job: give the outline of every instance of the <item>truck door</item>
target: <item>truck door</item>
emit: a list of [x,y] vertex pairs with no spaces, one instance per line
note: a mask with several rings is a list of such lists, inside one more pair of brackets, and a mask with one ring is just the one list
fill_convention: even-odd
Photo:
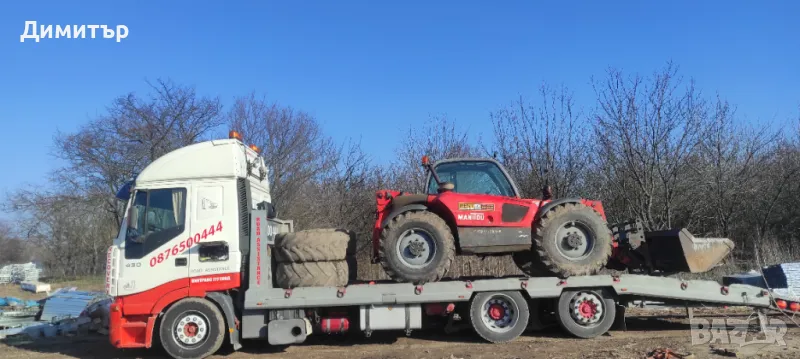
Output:
[[189,258],[189,267],[191,280],[190,287],[200,288],[204,290],[220,290],[237,287],[240,280],[240,258],[238,244],[238,227],[236,187],[234,182],[224,182],[214,183],[210,182],[196,185],[194,191],[194,208],[192,218],[192,239],[195,244]]
[[191,201],[187,196],[189,186],[173,186],[175,187],[137,189],[127,215],[123,254],[120,259],[118,289],[117,295],[128,295],[150,290],[174,281],[186,280],[189,274],[188,259],[189,244],[186,240],[189,236],[190,230],[188,222],[187,208]]

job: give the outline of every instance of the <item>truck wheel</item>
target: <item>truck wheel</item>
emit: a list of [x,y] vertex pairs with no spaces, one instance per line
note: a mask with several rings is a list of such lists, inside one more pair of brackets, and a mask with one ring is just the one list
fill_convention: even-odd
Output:
[[394,218],[383,230],[380,239],[380,251],[381,265],[390,278],[398,282],[412,282],[416,284],[439,281],[447,272],[455,254],[454,239],[451,230],[444,220],[434,213],[426,211],[416,211],[403,213]]
[[283,288],[310,287],[341,287],[347,285],[349,276],[349,271],[347,262],[343,260],[338,261],[312,262],[282,263],[276,263],[275,281],[277,286]]
[[198,359],[207,357],[218,351],[224,341],[224,320],[221,312],[215,305],[204,299],[194,298],[186,298],[172,305],[165,313],[159,328],[159,337],[163,347],[170,356],[177,359]]
[[519,292],[500,292],[490,293],[486,292],[475,295],[471,302],[469,315],[473,327],[480,337],[492,343],[500,343],[510,341],[521,335],[528,325],[530,314],[527,302]]
[[535,229],[533,249],[537,252],[543,266],[549,271],[558,276],[563,277],[594,274],[604,267],[610,257],[612,249],[612,235],[603,218],[592,208],[582,204],[574,203],[566,203],[556,206],[541,215]]
[[604,296],[602,290],[585,289],[580,290],[572,290],[562,292],[558,304],[558,311],[559,322],[562,328],[570,334],[579,338],[592,338],[606,333],[613,325],[616,313],[615,300],[609,295]]
[[278,234],[275,239],[275,246],[273,252],[277,262],[302,262],[331,261],[344,260],[350,243],[355,236],[352,232],[341,229],[314,229],[302,231]]
[[512,254],[512,258],[516,266],[526,275],[530,277],[541,277],[550,275],[550,271],[542,265],[541,261],[538,257],[538,253],[530,250],[524,250],[526,251],[514,252]]

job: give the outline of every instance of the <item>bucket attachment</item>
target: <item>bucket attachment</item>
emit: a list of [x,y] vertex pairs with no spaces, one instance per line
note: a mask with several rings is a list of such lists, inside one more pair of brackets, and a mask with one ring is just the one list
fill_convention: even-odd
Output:
[[707,272],[722,262],[731,252],[735,245],[729,238],[696,238],[685,228],[644,233],[645,239],[650,250],[650,254],[654,267],[664,271],[673,272],[683,272],[698,273]]
[[734,243],[729,238],[697,238],[684,228],[648,232],[644,232],[641,222],[636,221],[613,226],[611,228],[619,247],[614,253],[614,258],[617,265],[621,265],[629,269],[642,269],[650,272],[657,271],[669,273],[685,272],[694,273],[706,272],[717,266],[730,254],[734,247]]

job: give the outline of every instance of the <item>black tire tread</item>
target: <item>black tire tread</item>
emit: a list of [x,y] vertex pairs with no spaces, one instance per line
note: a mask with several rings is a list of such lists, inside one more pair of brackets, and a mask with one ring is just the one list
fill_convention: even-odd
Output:
[[[557,315],[559,325],[566,333],[577,338],[588,339],[604,334],[613,326],[615,319],[617,310],[615,301],[611,295],[601,290],[580,289],[576,290],[564,290],[558,302]],[[569,313],[568,300],[576,293],[586,291],[594,292],[600,295],[604,306],[605,315],[602,322],[597,326],[589,328],[582,327],[574,322]],[[565,302],[567,302],[565,311],[565,306]]]
[[352,232],[341,229],[312,229],[308,230],[278,234],[275,239],[275,245],[273,253],[277,262],[281,263],[294,262],[307,262],[344,260],[347,254],[350,244],[355,236]]
[[[162,346],[169,355],[177,359],[194,359],[205,358],[214,354],[221,348],[225,337],[225,321],[222,313],[216,305],[205,299],[201,298],[185,298],[170,306],[165,313],[159,329],[159,336]],[[173,313],[182,311],[187,307],[194,307],[205,314],[211,320],[216,320],[217,324],[216,330],[218,334],[215,338],[207,338],[213,341],[212,345],[208,347],[205,351],[194,353],[185,353],[185,350],[179,347],[172,347],[174,340],[171,333],[172,327],[170,320]]]
[[[528,305],[528,301],[518,292],[484,292],[476,294],[470,303],[470,307],[469,316],[470,322],[478,335],[485,340],[491,343],[503,343],[511,341],[515,339],[523,333],[527,329],[530,318],[530,309]],[[490,297],[496,294],[505,294],[514,300],[518,308],[518,313],[519,317],[516,324],[517,326],[511,331],[503,333],[488,333],[478,329],[483,327],[483,323],[480,317],[476,317],[476,309],[479,314],[483,308],[475,308],[483,302],[485,297]]]
[[[607,223],[597,211],[592,208],[581,203],[563,203],[550,209],[541,216],[534,229],[534,240],[533,249],[537,252],[541,265],[550,272],[560,277],[565,278],[571,276],[590,275],[595,274],[601,270],[606,264],[612,252],[613,247],[612,234],[611,230],[608,228]],[[576,266],[560,265],[544,247],[544,230],[558,217],[572,211],[590,211],[597,216],[597,220],[602,222],[606,235],[605,239],[598,236],[594,250],[603,252],[595,262],[587,265]]]
[[[419,283],[434,282],[441,280],[448,272],[455,255],[455,240],[450,228],[444,220],[436,214],[428,211],[410,211],[401,214],[392,219],[383,229],[381,233],[379,250],[380,264],[387,275],[393,280],[397,282],[407,282],[411,281]],[[434,270],[429,273],[423,278],[416,280],[411,280],[393,268],[387,261],[387,256],[385,250],[388,241],[399,236],[398,231],[403,224],[410,221],[415,221],[426,222],[433,226],[440,232],[445,234],[445,238],[443,238],[445,245],[442,249],[444,252],[444,256],[439,266]]]
[[275,279],[276,285],[282,288],[311,287],[329,286],[334,287],[341,287],[347,285],[349,277],[349,271],[347,262],[343,259],[338,261],[303,262],[277,263],[276,268]]

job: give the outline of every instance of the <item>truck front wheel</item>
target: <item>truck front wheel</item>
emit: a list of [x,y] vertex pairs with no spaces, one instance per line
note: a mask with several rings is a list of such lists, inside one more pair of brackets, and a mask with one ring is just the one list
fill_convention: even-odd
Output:
[[199,359],[207,357],[218,351],[224,340],[224,320],[221,312],[214,304],[204,299],[194,298],[186,298],[172,305],[163,316],[159,330],[161,343],[167,353],[172,357],[178,359]]

